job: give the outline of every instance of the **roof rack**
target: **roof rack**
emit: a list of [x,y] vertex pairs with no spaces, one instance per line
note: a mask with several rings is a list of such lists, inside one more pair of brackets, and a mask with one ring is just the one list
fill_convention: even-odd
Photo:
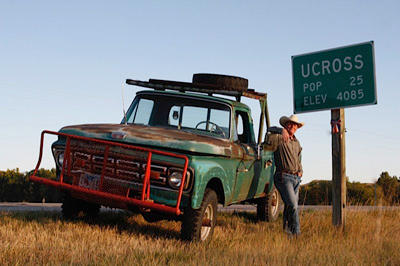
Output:
[[240,91],[227,90],[218,86],[211,84],[195,83],[175,81],[166,80],[150,79],[147,81],[141,81],[137,80],[127,79],[126,83],[130,85],[134,85],[148,88],[152,88],[156,90],[173,90],[183,92],[196,92],[205,93],[209,95],[217,94],[236,97],[236,100],[240,102],[242,96],[263,101],[266,99],[266,93],[261,93],[257,92],[253,89],[248,89],[242,92]]

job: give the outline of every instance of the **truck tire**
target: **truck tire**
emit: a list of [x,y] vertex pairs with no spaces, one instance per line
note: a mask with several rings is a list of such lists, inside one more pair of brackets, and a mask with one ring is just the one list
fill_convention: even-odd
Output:
[[72,220],[84,216],[88,218],[96,218],[100,210],[100,205],[73,198],[68,193],[64,194],[64,195],[61,208],[62,208],[62,215],[64,219],[68,220]]
[[244,78],[233,76],[215,74],[199,73],[197,74],[193,74],[193,78],[192,81],[193,83],[213,85],[218,86],[217,91],[219,87],[221,90],[230,91],[237,91],[242,92],[247,91],[248,87],[248,80]]
[[192,209],[190,205],[185,209],[182,222],[181,229],[181,239],[189,241],[202,241],[207,242],[211,239],[216,224],[217,210],[217,201],[218,203],[217,195],[215,191],[209,188],[207,188],[205,192],[203,200],[200,209]]
[[75,219],[78,217],[81,210],[80,201],[70,196],[69,194],[65,193],[62,200],[62,205],[61,207],[62,211],[62,215],[64,219],[69,220]]
[[101,206],[97,204],[84,201],[80,201],[82,202],[82,211],[84,215],[88,218],[96,218],[98,215],[100,211],[100,208]]
[[279,215],[281,201],[278,199],[280,198],[278,190],[274,186],[271,192],[265,197],[259,198],[257,204],[257,217],[260,221],[264,221],[271,222],[276,221]]

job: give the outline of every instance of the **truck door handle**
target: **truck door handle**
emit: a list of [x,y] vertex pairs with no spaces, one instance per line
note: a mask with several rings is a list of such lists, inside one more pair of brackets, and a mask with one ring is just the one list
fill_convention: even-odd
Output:
[[238,169],[237,167],[237,172],[242,173],[249,172],[247,171],[249,170],[244,167],[239,167]]

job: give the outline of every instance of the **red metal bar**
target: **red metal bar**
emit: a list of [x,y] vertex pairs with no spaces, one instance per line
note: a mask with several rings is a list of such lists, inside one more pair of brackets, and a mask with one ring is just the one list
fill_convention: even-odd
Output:
[[62,166],[62,170],[60,176],[60,182],[63,183],[63,179],[65,171],[65,167],[68,161],[69,164],[70,158],[70,137],[67,137],[65,150],[64,151],[64,157]]
[[181,200],[182,195],[187,173],[188,162],[188,158],[186,156],[185,160],[184,169],[182,175],[182,179],[181,184],[178,195],[176,209],[176,213],[180,212],[179,208]]
[[[68,153],[67,151],[68,156],[68,160],[66,161],[67,165],[67,175],[69,175],[70,177],[71,173],[72,161],[70,157],[71,157],[71,143],[70,145],[71,140],[72,139],[68,138],[69,141],[68,146]],[[65,160],[66,156],[64,153],[64,158]]]
[[146,197],[147,195],[146,200],[149,200],[150,196],[150,183],[147,184],[147,188]]
[[100,180],[99,190],[102,191],[103,187],[104,177],[106,169],[107,161],[108,161],[109,147],[111,146],[107,145],[104,152],[104,159],[103,164],[102,171],[101,175]]
[[36,176],[31,176],[30,179],[35,182],[53,186],[57,188],[65,189],[77,192],[88,194],[106,199],[112,199],[110,200],[121,201],[130,204],[136,205],[140,207],[153,209],[159,211],[179,215],[181,214],[180,210],[176,211],[176,208],[152,202],[139,200],[137,199],[125,197],[104,192],[92,190],[85,188],[68,184],[66,183],[61,183],[58,181],[51,180]]
[[174,153],[157,150],[136,146],[133,145],[110,141],[97,139],[86,137],[78,136],[64,133],[52,131],[44,130],[42,133],[61,136],[74,138],[75,139],[89,141],[102,144],[128,148],[146,152],[151,152],[155,154],[170,156],[183,159],[188,158],[184,155],[176,154]]
[[152,152],[149,152],[148,155],[146,168],[145,175],[143,183],[142,194],[142,198],[141,196],[142,201],[149,198],[147,194],[147,197],[146,194],[147,186],[150,186],[150,182],[151,166],[151,162]]
[[38,162],[35,168],[33,175],[35,176],[37,173],[39,167],[41,163],[43,152],[43,148],[44,136],[45,132],[44,130],[41,134],[40,149],[39,155]]
[[[60,188],[84,193],[100,197],[105,199],[120,200],[127,203],[137,205],[140,207],[147,208],[174,214],[178,215],[182,214],[179,208],[180,205],[186,178],[188,164],[188,160],[187,156],[173,153],[134,146],[132,145],[78,136],[46,130],[42,132],[41,137],[39,159],[35,169],[34,174],[29,178],[33,181]],[[148,155],[146,168],[142,191],[141,200],[128,197],[130,189],[127,190],[125,197],[105,192],[88,189],[75,185],[71,185],[63,182],[66,165],[68,162],[68,172],[69,174],[72,163],[71,157],[71,139],[83,140],[106,145],[104,153],[104,158],[102,171],[100,188],[102,188],[107,164],[110,146],[114,146],[137,150],[139,151],[148,152]],[[181,185],[178,192],[177,203],[175,207],[159,204],[149,201],[150,197],[151,157],[152,159],[152,154],[156,154],[184,159],[183,173]],[[64,160],[61,173],[60,174],[60,180],[56,181],[36,176],[39,167],[42,159],[43,151],[44,134],[48,134],[66,137],[66,145],[64,153]],[[91,171],[93,171],[93,153],[90,156],[91,167],[90,165]]]

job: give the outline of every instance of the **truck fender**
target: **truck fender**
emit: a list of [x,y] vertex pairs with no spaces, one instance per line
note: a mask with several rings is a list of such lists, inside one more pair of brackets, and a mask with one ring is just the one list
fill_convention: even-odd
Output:
[[229,198],[229,196],[232,192],[229,187],[224,185],[227,180],[227,176],[225,171],[222,167],[218,166],[213,166],[215,167],[209,168],[207,172],[203,173],[201,177],[195,178],[194,191],[192,195],[191,203],[192,209],[196,209],[200,208],[206,188],[211,187],[217,193],[218,199],[220,203],[224,204],[225,198]]

